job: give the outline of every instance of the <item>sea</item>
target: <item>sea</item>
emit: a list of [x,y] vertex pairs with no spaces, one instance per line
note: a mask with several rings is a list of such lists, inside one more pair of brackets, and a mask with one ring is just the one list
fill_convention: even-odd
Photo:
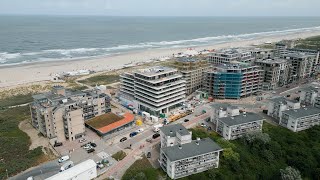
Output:
[[0,18],[0,65],[17,65],[25,63],[33,63],[47,61],[59,61],[71,59],[79,59],[113,55],[135,51],[142,51],[148,49],[191,48],[197,46],[201,46],[217,44],[237,40],[245,40],[276,35],[286,34],[316,30],[320,30],[320,17],[119,17],[97,16],[8,16],[2,15]]

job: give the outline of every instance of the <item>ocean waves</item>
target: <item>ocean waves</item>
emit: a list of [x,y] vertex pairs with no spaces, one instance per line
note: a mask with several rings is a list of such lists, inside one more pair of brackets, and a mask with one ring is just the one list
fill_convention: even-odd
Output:
[[301,28],[280,30],[276,30],[261,32],[238,34],[233,34],[216,36],[208,37],[203,37],[191,39],[187,39],[169,41],[147,42],[132,44],[121,45],[110,47],[88,47],[65,49],[50,49],[32,52],[22,52],[16,53],[4,52],[0,52],[0,64],[3,65],[17,64],[34,62],[49,61],[53,61],[69,59],[79,59],[97,57],[101,56],[105,56],[122,53],[133,51],[136,51],[148,49],[155,49],[159,48],[163,49],[168,48],[180,48],[211,45],[225,42],[229,42],[241,40],[245,40],[252,39],[260,37],[265,37],[277,35],[281,35],[299,33],[312,31],[316,31],[320,30],[320,26],[316,26],[318,27]]

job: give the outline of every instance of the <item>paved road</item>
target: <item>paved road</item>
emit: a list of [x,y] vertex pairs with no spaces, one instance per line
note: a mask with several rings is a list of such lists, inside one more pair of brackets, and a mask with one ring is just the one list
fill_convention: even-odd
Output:
[[23,173],[13,177],[9,178],[9,180],[26,180],[29,176],[38,177],[34,179],[38,180],[37,179],[41,180],[51,176],[59,172],[61,165],[56,161],[58,160],[53,160],[55,161],[51,161],[37,167],[31,169]]

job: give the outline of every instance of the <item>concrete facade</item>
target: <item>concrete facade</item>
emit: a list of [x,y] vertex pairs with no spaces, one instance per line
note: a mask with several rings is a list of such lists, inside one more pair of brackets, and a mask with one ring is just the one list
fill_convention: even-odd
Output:
[[289,63],[284,59],[262,59],[260,60],[256,60],[255,64],[261,67],[264,72],[263,84],[262,88],[265,90],[274,90],[275,88],[283,86],[287,84],[290,76],[290,69],[291,67]]
[[91,118],[101,114],[106,113],[111,111],[110,104],[110,97],[103,93],[97,90],[85,91],[70,91],[65,89],[61,86],[54,86],[52,92],[45,93],[36,95],[33,96],[34,100],[30,105],[31,117],[31,123],[40,133],[56,142],[62,142],[68,140],[72,141],[78,139],[84,135],[85,131],[84,121]]
[[251,51],[243,49],[223,49],[225,50],[220,50],[210,54],[208,54],[207,59],[208,57],[208,62],[212,64],[226,64],[231,63],[235,61],[247,63],[252,63],[255,61],[255,57],[253,56]]
[[210,66],[207,60],[202,59],[190,58],[177,58],[174,63],[174,67],[177,68],[182,75],[184,80],[186,81],[186,95],[190,95],[191,94],[202,87],[204,75],[204,73],[210,69]]
[[316,102],[316,100],[318,96],[318,88],[317,88],[310,86],[309,87],[303,88],[300,93],[300,103],[301,103],[305,105],[309,105],[314,106]]
[[192,134],[191,130],[190,133],[185,127],[180,124],[175,124],[173,125],[168,125],[160,128],[161,146],[161,148],[178,145],[179,144],[183,144],[190,143],[192,138]]
[[275,118],[276,119],[280,120],[282,116],[282,112],[286,110],[293,109],[299,109],[300,107],[300,102],[292,100],[289,100],[283,97],[275,97],[271,99],[270,98],[268,105],[268,115]]

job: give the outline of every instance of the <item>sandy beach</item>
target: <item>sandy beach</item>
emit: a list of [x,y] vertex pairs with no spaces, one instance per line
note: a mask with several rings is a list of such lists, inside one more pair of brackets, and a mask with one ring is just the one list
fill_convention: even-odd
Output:
[[[36,63],[28,64],[5,66],[0,67],[0,88],[6,88],[10,87],[34,82],[47,81],[51,79],[51,74],[77,70],[83,69],[87,69],[97,71],[106,71],[123,67],[124,64],[141,62],[145,62],[153,59],[170,56],[175,53],[187,51],[186,47],[181,49],[153,49],[136,52],[131,52],[123,54],[115,55],[108,57],[88,59],[76,60],[64,60],[45,62],[40,62]],[[303,38],[320,35],[320,31],[311,31],[308,32],[284,35],[276,35],[249,40],[244,40],[225,43],[208,46],[195,47],[196,50],[211,49],[218,49],[236,47],[244,47],[251,46],[254,44],[262,44],[266,42],[277,42],[283,40],[287,40]]]

